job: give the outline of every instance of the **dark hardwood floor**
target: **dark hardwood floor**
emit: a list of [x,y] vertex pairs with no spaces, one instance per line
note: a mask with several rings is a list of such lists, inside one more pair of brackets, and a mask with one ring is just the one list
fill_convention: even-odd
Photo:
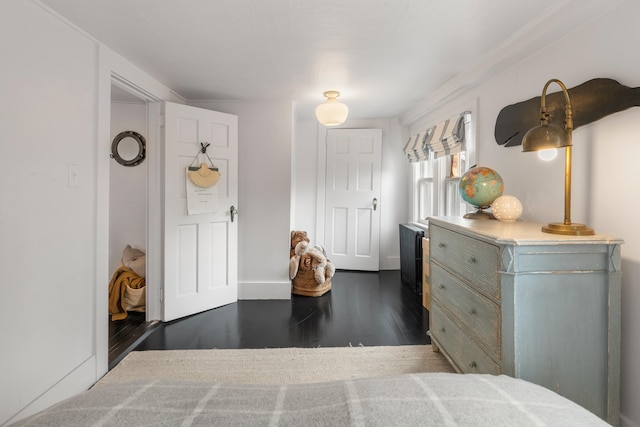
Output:
[[110,370],[114,366],[150,334],[159,323],[158,321],[147,322],[145,313],[133,312],[129,312],[126,319],[114,321],[109,320],[109,342],[108,367]]
[[307,297],[293,295],[291,300],[245,300],[171,322],[157,324],[151,333],[132,349],[140,351],[149,350],[180,349],[311,347],[325,347],[430,344],[430,339],[426,334],[428,327],[428,312],[423,308],[420,295],[416,294],[413,288],[401,282],[399,270],[374,272],[337,271],[332,281],[332,290],[321,297]]

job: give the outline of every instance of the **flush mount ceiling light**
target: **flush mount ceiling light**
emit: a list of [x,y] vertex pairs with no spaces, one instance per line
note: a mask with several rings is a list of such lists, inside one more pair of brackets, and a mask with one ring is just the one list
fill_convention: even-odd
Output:
[[327,98],[325,102],[319,105],[316,109],[316,117],[320,123],[326,126],[336,126],[345,122],[349,112],[348,108],[345,104],[338,102],[337,98],[340,94],[339,91],[326,91],[323,95]]
[[[523,152],[565,148],[565,208],[564,221],[560,223],[552,223],[541,228],[543,232],[566,235],[594,235],[594,230],[582,224],[571,223],[571,183],[573,112],[569,95],[565,85],[560,80],[551,79],[544,86],[541,98],[540,115],[540,125],[529,130],[524,136],[522,142]],[[565,128],[549,123],[549,114],[546,108],[546,92],[550,84],[555,82],[560,86],[565,97],[566,106],[565,113]]]

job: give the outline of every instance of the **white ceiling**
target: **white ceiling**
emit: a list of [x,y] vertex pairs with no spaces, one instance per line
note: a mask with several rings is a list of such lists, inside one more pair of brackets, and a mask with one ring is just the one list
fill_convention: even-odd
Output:
[[350,118],[401,117],[426,99],[435,99],[443,86],[458,84],[461,78],[472,81],[491,71],[497,63],[511,63],[597,15],[614,3],[606,0],[201,0],[40,0],[45,4],[188,100],[293,100],[298,118],[311,118],[316,105],[323,101],[324,90],[340,90],[340,100],[350,106]]

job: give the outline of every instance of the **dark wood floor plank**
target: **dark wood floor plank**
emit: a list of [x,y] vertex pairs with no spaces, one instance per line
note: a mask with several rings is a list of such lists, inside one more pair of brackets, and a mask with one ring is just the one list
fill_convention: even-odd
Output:
[[109,369],[116,365],[125,355],[143,341],[153,330],[157,326],[158,322],[147,322],[145,313],[132,312],[128,314],[126,319],[114,321],[109,320],[109,342],[108,363]]
[[332,291],[320,297],[292,296],[292,300],[245,300],[175,321],[161,324],[134,350],[241,348],[316,347],[324,347],[428,344],[431,340],[425,335],[428,328],[428,312],[422,307],[421,296],[400,281],[400,271],[365,272],[338,271],[332,281]]

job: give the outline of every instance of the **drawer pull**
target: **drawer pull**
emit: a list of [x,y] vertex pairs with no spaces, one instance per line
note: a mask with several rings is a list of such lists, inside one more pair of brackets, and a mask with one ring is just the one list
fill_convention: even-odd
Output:
[[477,368],[477,363],[475,361],[471,361],[469,365],[470,367],[470,368],[474,369]]
[[469,262],[472,263],[476,263],[476,258],[472,256],[469,258]]
[[469,311],[470,316],[471,315],[475,315],[476,313],[476,312],[475,308],[471,308]]
[[445,289],[445,285],[444,284],[440,284],[439,286],[439,290],[440,289],[444,290]]
[[444,327],[442,327],[441,330],[442,333],[446,333],[446,331]]
[[444,248],[446,245],[445,243],[441,242],[438,244],[439,249],[440,248]]

